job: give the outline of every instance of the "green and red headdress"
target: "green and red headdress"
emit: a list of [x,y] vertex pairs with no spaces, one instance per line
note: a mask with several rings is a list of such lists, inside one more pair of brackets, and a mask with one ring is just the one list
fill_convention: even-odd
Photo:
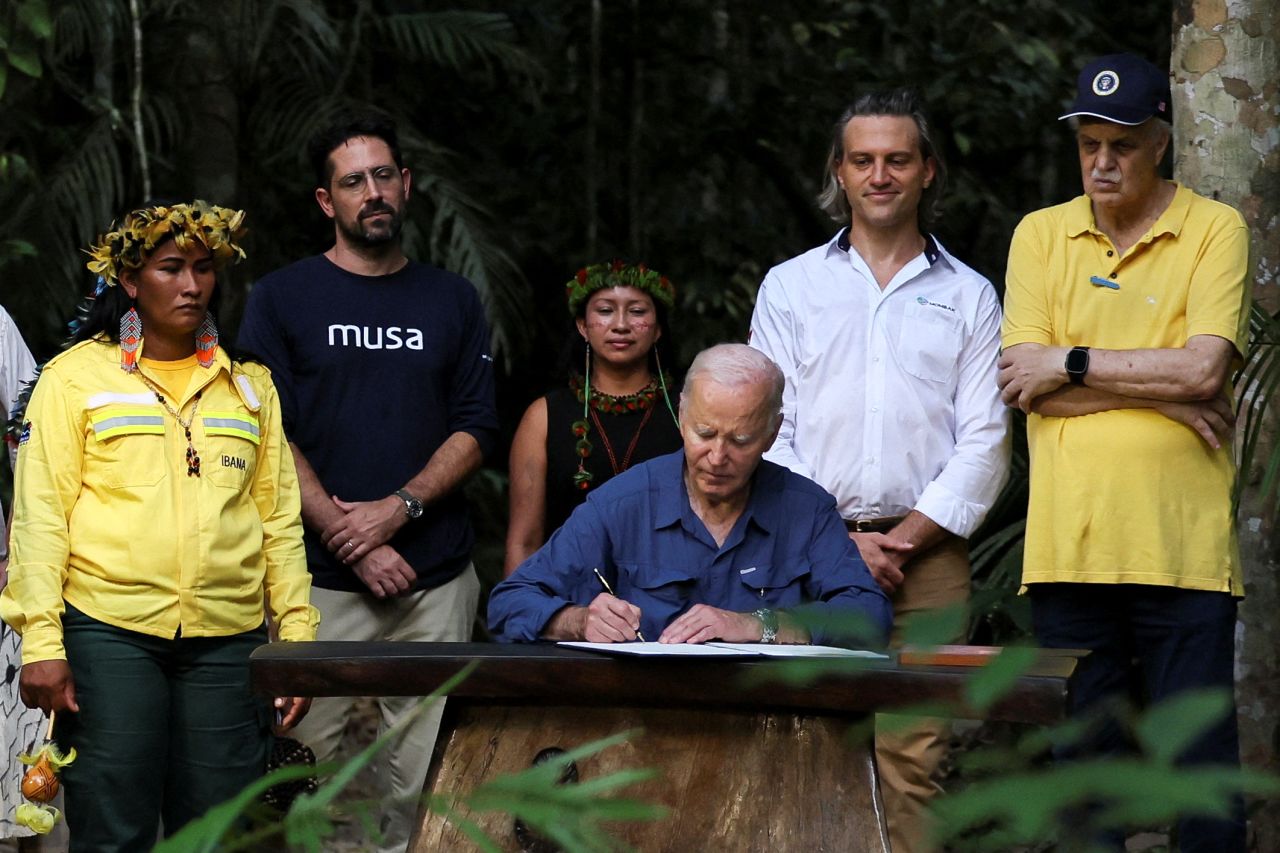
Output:
[[648,293],[656,303],[661,302],[668,310],[674,306],[675,290],[670,280],[655,270],[650,269],[643,264],[629,265],[617,259],[611,262],[596,264],[582,268],[566,285],[566,293],[570,315],[576,316],[579,308],[594,292],[602,289],[618,287],[633,287]]

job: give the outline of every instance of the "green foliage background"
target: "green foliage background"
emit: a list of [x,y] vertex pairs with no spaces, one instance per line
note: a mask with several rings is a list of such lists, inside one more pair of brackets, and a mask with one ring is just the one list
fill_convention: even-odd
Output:
[[[199,197],[248,210],[249,258],[223,279],[226,333],[233,335],[240,305],[257,276],[328,245],[332,232],[312,201],[313,180],[302,154],[306,137],[343,106],[371,103],[398,117],[416,188],[406,238],[411,255],[469,275],[486,300],[502,369],[498,402],[509,435],[526,405],[562,378],[556,355],[568,330],[561,286],[579,266],[616,256],[643,261],[671,276],[680,293],[673,331],[682,361],[712,342],[744,338],[757,285],[769,266],[827,239],[837,228],[814,205],[832,122],[844,105],[865,89],[906,83],[923,90],[952,180],[937,236],[949,249],[1001,286],[1009,237],[1022,214],[1080,191],[1070,137],[1055,120],[1070,97],[1077,68],[1092,56],[1130,49],[1167,64],[1172,4],[1153,0],[1117,6],[1104,0],[690,0],[528,0],[524,2],[373,0],[136,0],[136,17],[128,0],[9,0],[0,10],[0,294],[40,359],[55,353],[74,305],[91,285],[80,250],[118,215],[147,197]],[[1015,596],[1025,498],[1025,443],[1018,429],[1014,477],[974,543],[979,640],[1000,641],[1023,631],[1027,617]],[[1041,803],[1044,821],[1067,789],[1035,763],[1051,732],[1004,753],[970,758],[997,771],[995,783],[949,801],[951,828],[958,840],[978,822],[1014,821],[1006,803]],[[476,564],[491,577],[499,570],[505,521],[505,449],[469,488],[481,534]],[[1138,767],[1111,768],[1116,798],[1162,784],[1173,794],[1211,784]],[[1275,321],[1259,312],[1254,336],[1275,343]],[[1213,709],[1183,707],[1172,717],[1198,723]],[[1274,386],[1280,367],[1271,356],[1255,368]],[[1081,791],[1108,774],[1084,765]],[[1009,826],[1006,838],[1034,836],[1044,829]],[[298,832],[325,825],[301,809]],[[1161,740],[1138,737],[1159,764]],[[1171,712],[1153,718],[1167,732]],[[1273,453],[1269,483],[1280,476]]]
[[[119,214],[151,197],[202,198],[248,210],[248,259],[223,277],[223,326],[233,335],[247,290],[259,275],[329,245],[332,232],[311,198],[314,181],[303,155],[306,137],[342,107],[371,103],[397,117],[416,188],[406,238],[410,254],[470,276],[486,299],[500,365],[499,406],[508,437],[527,404],[564,377],[557,354],[568,332],[561,286],[579,266],[616,256],[648,263],[668,274],[679,287],[673,337],[682,362],[712,342],[744,339],[756,288],[769,266],[827,239],[837,228],[814,205],[833,120],[847,103],[867,89],[908,83],[924,92],[952,178],[938,239],[1001,287],[1008,238],[1021,215],[1080,191],[1069,134],[1054,120],[1070,97],[1077,68],[1089,57],[1128,48],[1167,63],[1170,17],[1167,3],[1128,4],[1122,29],[1105,0],[911,0],[785,0],[438,2],[383,0],[139,0],[135,17],[129,0],[17,0],[0,8],[0,107],[0,302],[14,315],[39,359],[56,352],[74,304],[91,285],[81,249]],[[976,541],[982,639],[1017,634],[1025,615],[1006,587],[1018,561],[1024,480],[1018,474]],[[505,444],[469,490],[481,522],[477,564],[490,579],[498,574],[505,526]]]
[[[301,153],[306,136],[344,105],[372,103],[399,117],[417,187],[411,248],[416,254],[470,274],[486,294],[498,342],[519,392],[505,395],[517,409],[554,376],[549,358],[562,333],[561,284],[582,264],[616,255],[647,260],[682,287],[680,350],[686,357],[712,340],[744,336],[755,287],[768,266],[827,238],[835,227],[812,205],[832,121],[843,105],[867,88],[903,83],[919,86],[932,108],[953,179],[939,238],[998,283],[1012,226],[1023,213],[1079,190],[1068,135],[1053,120],[1070,94],[1076,69],[1088,56],[1119,49],[1138,49],[1159,63],[1168,59],[1168,8],[1156,2],[1131,7],[1123,32],[1110,25],[1111,7],[1100,0],[944,2],[644,2],[600,4],[598,70],[592,72],[590,0],[522,3],[282,0],[234,0],[216,8],[189,0],[144,1],[135,23],[126,0],[20,0],[0,11],[0,38],[25,46],[2,91],[6,120],[0,128],[0,236],[0,293],[42,356],[55,349],[69,308],[90,283],[78,251],[121,211],[143,200],[142,151],[146,150],[153,196],[202,196],[249,210],[250,260],[233,270],[227,289],[240,298],[257,275],[327,245],[332,235],[312,201],[312,180]],[[134,87],[138,87],[140,139],[135,134]]]

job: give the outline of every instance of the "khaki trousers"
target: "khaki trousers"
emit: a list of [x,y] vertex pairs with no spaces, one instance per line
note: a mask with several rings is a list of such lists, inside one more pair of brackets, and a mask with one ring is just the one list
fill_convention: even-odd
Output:
[[[379,600],[368,594],[311,588],[311,602],[322,614],[317,640],[466,642],[470,639],[479,596],[479,583],[472,564],[461,575],[442,586],[409,595]],[[374,815],[380,815],[380,840],[376,849],[382,853],[403,853],[407,848],[443,712],[443,702],[438,702],[415,718],[397,740],[383,749],[373,763],[378,782],[379,802],[371,804]],[[352,697],[315,698],[311,711],[291,734],[314,749],[318,763],[334,759],[355,702]],[[377,697],[380,716],[377,735],[381,736],[422,700],[417,697]]]
[[[942,789],[932,777],[945,755],[950,729],[949,719],[878,714],[875,741],[877,763],[893,853],[918,853],[932,849],[928,842],[928,803]],[[905,580],[892,598],[895,616],[890,646],[897,649],[902,643],[902,625],[904,618],[912,614],[967,603],[970,589],[970,569],[967,539],[950,538],[910,561],[904,572]],[[963,630],[947,641],[960,642],[965,639]]]

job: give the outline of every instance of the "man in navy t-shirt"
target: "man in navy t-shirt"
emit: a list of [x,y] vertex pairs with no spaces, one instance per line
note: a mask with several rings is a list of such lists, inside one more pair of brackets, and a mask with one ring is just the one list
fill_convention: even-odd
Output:
[[[399,238],[412,178],[401,158],[394,125],[384,118],[355,116],[315,136],[309,150],[317,175],[316,201],[335,226],[335,243],[328,251],[264,276],[251,292],[239,344],[270,366],[280,395],[285,427],[298,469],[309,567],[313,577],[312,602],[322,613],[320,640],[466,641],[470,636],[480,588],[469,557],[474,537],[460,489],[490,448],[497,430],[488,328],[476,290],[465,278],[407,259]],[[440,706],[418,717],[395,745],[381,753],[384,803],[382,850],[404,851],[439,725]],[[319,698],[296,732],[324,762],[337,749],[353,700]],[[413,698],[380,698],[380,732],[417,704]]]

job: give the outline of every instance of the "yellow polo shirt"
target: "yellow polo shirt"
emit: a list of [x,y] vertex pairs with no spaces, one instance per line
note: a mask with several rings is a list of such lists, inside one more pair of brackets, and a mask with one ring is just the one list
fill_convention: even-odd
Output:
[[[1152,411],[1134,408],[1067,418],[1028,416],[1031,476],[1022,582],[1140,583],[1244,594],[1230,496],[1236,473],[1230,443],[1215,452],[1191,428]],[[1238,211],[1179,186],[1170,205],[1143,238],[1122,256],[1096,226],[1088,196],[1027,215],[1016,229],[1010,250],[1002,343],[1130,349],[1181,347],[1193,335],[1214,335],[1232,341],[1241,354],[1247,345],[1250,290],[1247,227]]]
[[[192,442],[201,458],[201,477],[187,476],[185,432],[138,377],[121,371],[119,346],[88,340],[57,356],[47,364],[27,408],[17,459],[9,583],[0,596],[0,616],[23,637],[23,663],[65,658],[61,619],[66,601],[98,621],[151,636],[228,636],[263,624],[265,594],[282,640],[313,640],[320,616],[309,604],[310,579],[303,550],[299,492],[293,461],[281,427],[279,403],[268,370],[256,364],[232,364],[220,350],[212,368],[168,366],[192,372],[186,382],[143,358],[141,370],[158,385],[182,384],[184,394],[166,398],[191,424]],[[190,406],[196,392],[202,395],[193,418]]]

